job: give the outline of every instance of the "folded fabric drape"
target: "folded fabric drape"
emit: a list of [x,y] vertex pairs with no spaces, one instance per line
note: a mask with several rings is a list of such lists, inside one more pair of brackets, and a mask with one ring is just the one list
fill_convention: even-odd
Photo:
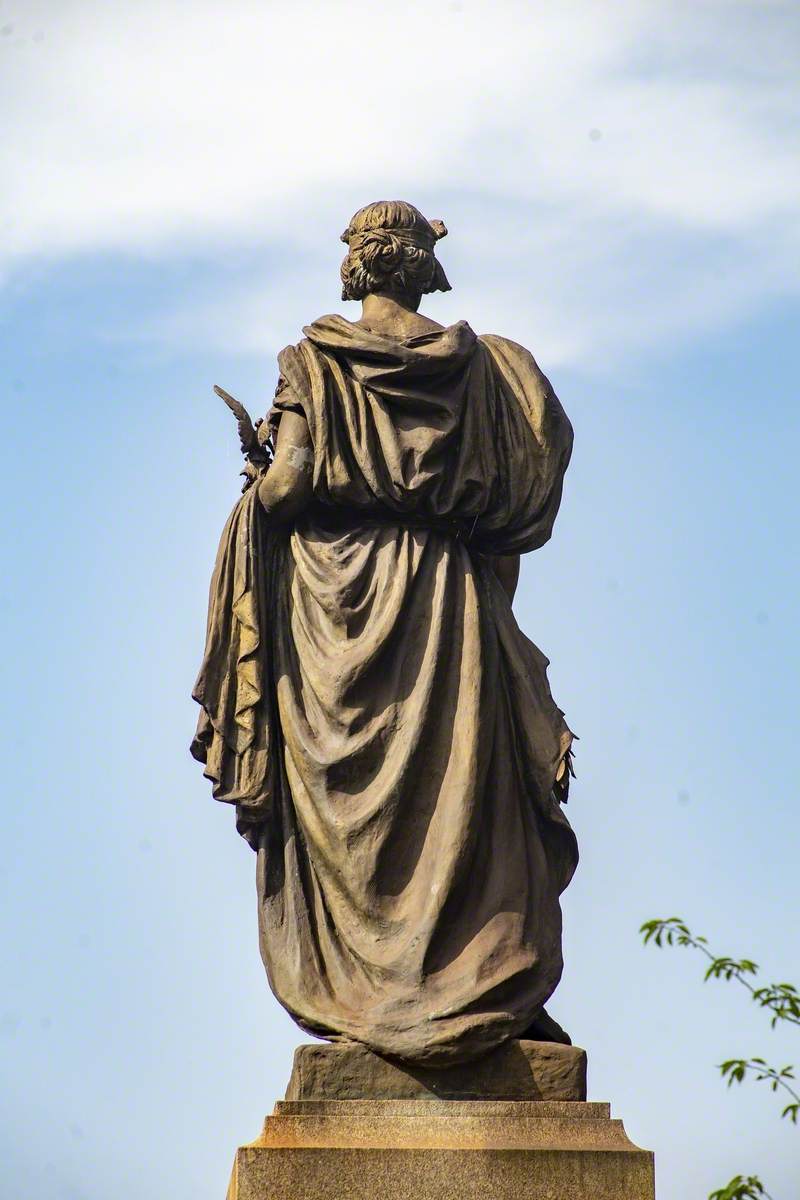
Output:
[[314,451],[314,503],[288,531],[272,529],[251,488],[228,519],[212,584],[207,648],[195,695],[203,709],[193,750],[204,762],[217,798],[236,804],[239,828],[257,849],[261,949],[272,989],[305,1030],[327,1037],[353,1039],[412,1063],[464,1061],[524,1032],[554,989],[562,971],[560,896],[578,863],[575,838],[558,801],[572,736],[549,691],[546,658],[521,632],[488,557],[534,550],[549,538],[571,449],[572,429],[551,387],[526,350],[500,337],[477,338],[466,323],[400,342],[331,315],[304,329],[305,339],[279,355],[281,379],[271,420],[290,410],[305,414]]

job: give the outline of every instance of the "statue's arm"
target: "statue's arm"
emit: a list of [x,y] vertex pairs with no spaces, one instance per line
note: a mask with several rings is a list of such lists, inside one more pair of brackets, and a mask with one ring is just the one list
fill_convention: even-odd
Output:
[[492,556],[491,561],[493,569],[505,591],[511,603],[513,601],[518,582],[520,570],[520,555],[515,553],[510,555]]
[[314,452],[305,416],[289,411],[282,413],[278,429],[274,460],[259,485],[259,499],[266,510],[274,519],[282,521],[291,519],[309,505],[313,492],[313,474]]

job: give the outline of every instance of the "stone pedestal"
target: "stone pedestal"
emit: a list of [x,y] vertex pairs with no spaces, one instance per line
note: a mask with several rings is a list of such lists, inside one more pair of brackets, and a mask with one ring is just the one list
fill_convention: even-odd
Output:
[[[610,1117],[609,1105],[576,1098],[442,1099],[440,1094],[466,1088],[466,1075],[447,1080],[444,1070],[420,1082],[416,1070],[407,1082],[392,1073],[399,1068],[358,1047],[301,1047],[286,1100],[277,1104],[257,1141],[238,1150],[227,1200],[655,1200],[653,1156],[629,1141],[621,1122]],[[523,1069],[505,1086],[485,1062],[471,1069],[485,1072],[482,1086],[514,1092],[531,1085],[540,1093],[547,1074],[537,1064],[537,1052],[552,1066],[552,1053],[561,1054],[560,1065],[586,1063],[582,1051],[537,1043],[515,1043],[508,1051],[519,1067],[515,1044],[530,1067],[527,1085]],[[440,1098],[374,1097],[327,1098],[319,1092],[336,1091],[335,1074],[327,1072],[337,1058],[344,1069],[344,1091],[359,1091],[359,1077],[376,1090],[411,1090],[436,1082]],[[305,1052],[322,1050],[323,1059],[305,1056]],[[568,1091],[563,1073],[557,1087]]]
[[586,1100],[586,1052],[574,1046],[514,1039],[476,1062],[448,1067],[421,1067],[386,1059],[355,1043],[302,1045],[295,1052],[293,1068],[285,1100],[403,1100],[426,1099],[459,1100]]

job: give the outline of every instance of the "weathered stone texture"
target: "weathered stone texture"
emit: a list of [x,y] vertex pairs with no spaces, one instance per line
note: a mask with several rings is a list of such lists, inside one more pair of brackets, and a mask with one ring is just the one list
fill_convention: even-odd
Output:
[[303,1045],[296,1050],[293,1069],[286,1095],[286,1100],[357,1100],[361,1099],[406,1100],[433,1098],[448,1100],[555,1100],[578,1101],[586,1099],[586,1053],[577,1047],[552,1043],[516,1040],[472,1063],[457,1066],[424,1068],[383,1058],[358,1043]]
[[404,1200],[576,1200],[654,1200],[653,1155],[631,1144],[620,1121],[610,1119],[608,1105],[578,1102],[474,1101],[372,1101],[299,1101],[278,1103],[259,1140],[237,1152],[228,1200]]

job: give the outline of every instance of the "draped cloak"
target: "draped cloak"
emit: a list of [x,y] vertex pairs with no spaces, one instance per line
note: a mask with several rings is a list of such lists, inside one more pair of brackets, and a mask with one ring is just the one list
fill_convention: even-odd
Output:
[[524,1032],[557,985],[562,969],[560,896],[578,863],[575,837],[561,809],[571,734],[547,686],[547,658],[521,633],[489,557],[533,550],[549,538],[571,449],[572,429],[549,383],[527,350],[499,336],[477,337],[466,323],[403,340],[377,335],[336,315],[304,328],[305,339],[279,355],[280,381],[271,420],[290,410],[305,415],[313,448],[313,504],[287,529],[272,525],[252,486],[242,497],[225,526],[211,587],[206,653],[194,694],[202,709],[192,753],[204,763],[216,798],[237,805],[238,828],[258,851],[257,882],[261,949],[271,988],[302,1028],[325,1038],[358,1040],[381,1053],[419,1064],[467,1061]]

